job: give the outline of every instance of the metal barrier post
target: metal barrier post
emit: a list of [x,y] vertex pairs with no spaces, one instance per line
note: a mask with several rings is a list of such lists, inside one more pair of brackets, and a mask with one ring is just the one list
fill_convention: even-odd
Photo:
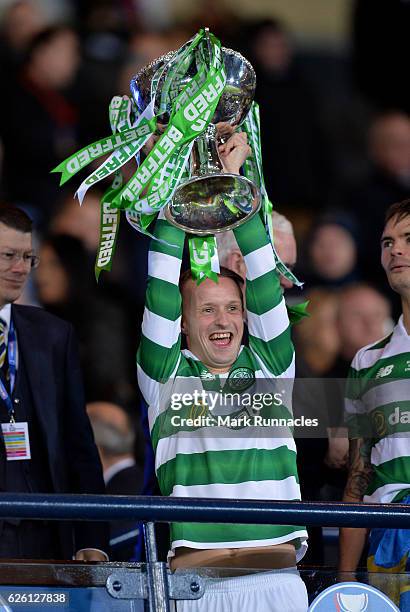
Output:
[[170,612],[169,603],[169,593],[167,571],[165,563],[158,562],[156,541],[154,523],[150,522],[143,524],[144,539],[145,545],[147,576],[148,600],[149,612]]

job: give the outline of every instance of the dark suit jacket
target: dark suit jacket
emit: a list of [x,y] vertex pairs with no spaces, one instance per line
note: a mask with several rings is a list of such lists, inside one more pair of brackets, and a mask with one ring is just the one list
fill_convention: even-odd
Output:
[[[26,306],[12,305],[12,317],[16,328],[19,354],[24,358],[33,399],[34,410],[42,436],[41,443],[45,445],[54,493],[79,493],[102,494],[105,490],[100,461],[89,421],[85,411],[85,401],[77,347],[72,326],[68,323],[38,308]],[[70,558],[76,550],[89,547],[107,550],[107,527],[100,523],[86,523],[75,521],[73,529],[70,523],[61,522],[60,529],[63,554],[64,558]],[[4,490],[5,462],[0,467],[0,490]],[[0,443],[5,446],[0,432]]]
[[[128,561],[133,558],[138,532],[142,527],[135,521],[114,521],[110,523],[110,544],[109,555],[111,561]],[[125,468],[115,474],[106,484],[106,492],[110,495],[137,495],[141,494],[143,482],[143,470],[138,464]]]

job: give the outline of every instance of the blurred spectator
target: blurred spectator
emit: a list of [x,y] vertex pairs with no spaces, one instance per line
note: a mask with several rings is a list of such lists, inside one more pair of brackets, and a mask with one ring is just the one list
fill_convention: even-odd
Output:
[[[319,418],[319,427],[310,431],[305,428],[295,428],[295,440],[297,447],[297,461],[302,499],[310,501],[319,500],[321,488],[324,483],[324,462],[328,448],[327,416],[325,409],[325,390],[322,377],[333,363],[339,349],[339,337],[337,331],[336,321],[338,302],[335,292],[324,289],[313,289],[305,295],[308,300],[310,317],[301,321],[294,329],[294,336],[297,377],[295,381],[293,397],[293,412],[295,417]],[[323,564],[324,550],[322,528],[309,528],[310,546],[304,564]]]
[[[291,270],[295,267],[297,256],[297,248],[292,225],[287,218],[276,211],[272,212],[272,223],[274,234],[275,247],[279,256],[287,267]],[[237,273],[245,280],[246,275],[246,268],[244,260],[232,231],[217,234],[218,255],[221,264]],[[283,289],[290,289],[293,285],[291,281],[281,275],[280,282]]]
[[[326,425],[321,418],[324,393],[320,377],[333,361],[338,349],[338,337],[336,327],[337,300],[335,294],[330,291],[317,289],[307,293],[305,297],[310,300],[308,309],[310,316],[297,324],[293,330],[296,364],[296,377],[293,395],[293,412],[295,417],[319,418],[320,427],[310,431],[306,428],[295,428],[294,433],[297,450],[297,461],[302,499],[310,501],[318,500],[323,480],[322,476],[325,456],[328,448]],[[321,527],[309,527],[308,531],[310,544],[304,564],[321,564],[324,559],[323,537]]]
[[[147,274],[147,252],[149,241],[146,237],[132,229],[123,216],[121,223],[111,272],[102,273],[97,286],[107,289],[113,296],[114,290],[114,284],[117,289],[122,288],[123,292],[132,296],[142,314],[145,296],[145,286]],[[50,222],[50,232],[54,234],[66,234],[79,239],[87,251],[89,263],[89,270],[92,270],[99,245],[101,200],[103,192],[95,187],[87,193],[81,208],[77,199],[70,194],[64,196],[59,207]],[[126,301],[127,297],[119,295],[117,297]],[[92,282],[93,271],[88,279]]]
[[45,16],[41,12],[37,4],[33,1],[19,0],[11,3],[5,11],[2,18],[0,37],[0,73],[3,78],[10,78],[10,74],[18,68],[23,58],[25,52],[32,39],[46,24]]
[[54,215],[50,221],[50,232],[54,234],[63,234],[75,237],[80,240],[87,251],[94,256],[97,252],[99,241],[100,216],[101,206],[100,201],[103,193],[95,188],[87,193],[81,208],[77,199],[70,193],[60,198]]
[[190,20],[189,25],[192,35],[205,25],[221,40],[224,47],[231,47],[235,49],[243,42],[241,26],[242,25],[238,16],[238,12],[233,7],[233,5],[225,0],[200,0],[195,3],[195,14]]
[[337,296],[333,291],[317,288],[306,293],[306,297],[309,301],[309,310],[310,316],[299,323],[294,330],[296,353],[300,360],[304,362],[304,368],[310,372],[310,376],[320,376],[330,369],[334,362],[340,348],[340,341],[336,322],[337,318],[338,300]]
[[327,487],[323,492],[324,500],[341,500],[347,476],[348,439],[343,417],[344,407],[345,381],[353,358],[359,349],[380,339],[392,331],[393,325],[390,303],[385,296],[371,286],[364,283],[355,283],[342,288],[338,295],[339,300],[337,316],[337,325],[340,341],[340,350],[335,362],[326,375],[330,379],[328,387],[328,402],[330,421],[332,426],[329,438],[329,447],[325,461],[326,467],[324,478]]
[[302,275],[307,287],[327,287],[331,288],[338,287],[358,279],[357,260],[357,248],[355,240],[354,227],[350,220],[339,215],[320,218],[317,222],[312,231],[307,245],[309,269]]
[[[131,28],[135,28],[138,23],[138,13],[137,2],[122,0],[119,2],[116,0],[89,0],[85,3],[80,0],[70,0],[75,8],[75,16],[79,25],[88,32],[99,35],[103,33],[109,33],[120,38]],[[110,47],[106,44],[106,51]]]
[[255,98],[260,106],[264,171],[267,189],[273,200],[284,206],[302,207],[308,205],[317,209],[322,205],[329,173],[326,151],[318,118],[316,105],[294,58],[290,37],[284,25],[278,20],[264,20],[251,25],[245,33],[245,38],[249,43],[245,54],[254,66],[257,76],[257,88]]
[[37,227],[46,223],[59,192],[58,180],[50,172],[58,163],[74,151],[77,145],[76,133],[77,109],[65,91],[74,78],[79,62],[79,52],[77,36],[73,30],[67,27],[51,27],[38,33],[31,41],[24,61],[15,83],[10,82],[7,93],[1,100],[0,136],[3,146],[3,194],[8,201],[25,205],[31,207]]
[[407,73],[408,67],[408,48],[407,41],[410,28],[410,5],[407,1],[399,0],[355,0],[353,15],[353,74],[357,85],[360,91],[373,106],[379,109],[398,108],[410,114],[410,95],[407,87],[403,87],[403,75]]
[[342,288],[338,294],[339,300],[337,320],[337,325],[340,338],[340,348],[338,358],[332,368],[335,376],[346,376],[352,360],[359,348],[375,342],[392,331],[393,323],[391,316],[391,307],[385,296],[371,286],[364,283],[356,283]]
[[[35,281],[39,303],[48,311],[72,323],[79,337],[81,361],[85,380],[86,399],[98,397],[117,397],[123,401],[134,400],[137,393],[134,368],[137,333],[134,318],[135,308],[132,302],[127,302],[123,295],[100,287],[96,288],[92,281],[93,271],[87,253],[79,240],[71,236],[55,235],[45,239],[40,246],[39,253],[41,262],[36,272]],[[131,328],[129,321],[134,321]]]
[[128,39],[131,29],[135,27],[137,16],[137,8],[134,2],[118,2],[111,0],[90,0],[86,2],[76,1],[78,30],[81,34],[83,49],[83,59],[76,83],[76,94],[80,102],[79,133],[80,145],[83,146],[110,134],[110,130],[108,118],[108,109],[111,98],[120,93],[117,88],[118,75],[121,69],[126,53]]
[[120,72],[117,86],[119,94],[129,95],[130,91],[130,81],[142,68],[161,56],[171,51],[178,49],[184,42],[189,39],[190,34],[184,34],[180,39],[176,40],[167,33],[150,31],[144,32],[137,31],[133,34],[130,39],[125,60]]
[[379,115],[373,121],[369,129],[368,142],[368,153],[371,163],[370,170],[367,177],[360,183],[340,190],[338,196],[333,199],[335,204],[347,209],[356,216],[360,238],[360,251],[359,256],[364,279],[368,281],[382,289],[386,286],[385,281],[379,273],[379,267],[374,263],[380,260],[380,246],[379,241],[384,225],[385,212],[391,202],[400,201],[408,197],[410,189],[410,116],[396,111],[390,111]]
[[[134,451],[136,436],[135,424],[131,422],[130,416],[120,405],[99,401],[87,404],[87,411],[92,427],[96,444],[99,452],[102,465],[107,494],[114,495],[140,495],[143,482],[143,449],[142,434],[137,436],[140,447],[138,451],[139,463],[136,462]],[[113,521],[110,525],[110,547],[109,556],[111,561],[127,561],[131,559],[139,529],[136,522],[122,521]]]

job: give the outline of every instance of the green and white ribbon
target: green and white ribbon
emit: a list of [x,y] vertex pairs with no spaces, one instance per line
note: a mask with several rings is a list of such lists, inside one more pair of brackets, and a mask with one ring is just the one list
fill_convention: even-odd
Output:
[[180,83],[181,79],[186,73],[193,59],[193,50],[198,48],[199,44],[203,41],[206,35],[204,30],[200,30],[195,36],[186,43],[176,52],[167,65],[162,68],[159,75],[155,75],[152,82],[151,97],[155,100],[158,85],[166,67],[167,73],[161,92],[161,97],[159,105],[159,114],[165,113],[170,105],[180,95]]
[[204,236],[202,237],[191,237],[189,240],[190,262],[191,266],[192,278],[199,284],[208,278],[218,283],[218,275],[220,271],[218,254],[217,253],[217,245],[215,236]]
[[[114,201],[114,205],[124,209],[130,209],[147,214],[155,212],[164,207],[172,196],[175,186],[173,178],[181,172],[180,164],[176,164],[168,180],[160,183],[160,176],[164,165],[172,163],[171,158],[178,160],[182,148],[193,141],[196,137],[206,129],[214,113],[225,85],[226,78],[219,41],[210,35],[212,43],[213,58],[209,72],[204,64],[201,65],[197,74],[183,89],[175,101],[173,110],[166,130],[134,175]],[[140,195],[146,189],[146,194],[142,201],[138,200]]]
[[[176,189],[184,178],[189,178],[189,161],[194,138],[189,143],[180,149],[176,148],[167,163],[163,163],[160,174],[156,173],[152,180],[152,195],[138,200],[133,209],[126,209],[126,217],[131,226],[138,231],[152,238],[157,239],[146,229],[155,218],[159,206],[164,207],[172,198]],[[169,107],[166,96],[171,87],[180,95],[172,92],[169,95],[171,101],[177,98],[174,109],[178,109],[190,103],[190,99],[185,90],[180,93],[180,79],[186,72],[192,61],[192,51],[203,38],[203,33],[200,32],[177,52],[168,64],[157,71],[152,81],[151,94],[153,100],[155,99],[157,88],[166,67],[167,69],[167,80],[161,90],[161,98],[159,114],[166,112]],[[191,95],[199,90],[190,82]],[[204,82],[204,75],[201,75],[199,81]],[[218,60],[213,64],[218,66]]]
[[252,150],[252,155],[248,157],[244,164],[244,172],[245,176],[257,184],[261,192],[262,204],[262,211],[265,225],[267,229],[271,242],[278,272],[298,287],[304,286],[291,271],[287,267],[278,255],[274,245],[274,232],[272,224],[272,218],[273,206],[267,194],[263,173],[260,132],[260,126],[259,107],[257,103],[253,102],[251,109],[248,114],[244,123],[244,130],[247,134],[248,138],[248,143]]
[[111,187],[107,189],[101,201],[100,235],[98,251],[95,264],[95,274],[97,283],[102,270],[110,271],[112,266],[112,261],[116,246],[120,222],[120,211],[112,206],[112,201],[115,196],[122,188],[122,174],[119,172],[116,174]]
[[[145,144],[153,132],[148,130],[144,135],[128,145],[121,146],[112,153],[106,161],[102,164],[82,182],[76,193],[80,203],[81,204],[89,188],[101,180],[109,176],[118,170],[134,156],[136,155]],[[119,118],[118,122],[113,122],[113,126],[121,133],[130,128],[130,115],[131,101],[128,97],[124,97],[120,111],[116,116]],[[150,126],[150,121],[154,116],[152,103],[150,104],[140,116],[137,123],[133,128],[138,128],[144,125]],[[118,110],[111,106],[115,100],[114,97],[110,106],[110,110]]]
[[[123,186],[123,178],[120,170],[116,168],[114,180],[111,185],[105,192],[101,202],[100,234],[98,251],[95,264],[95,274],[97,283],[102,270],[110,271],[115,250],[120,222],[120,211],[112,206],[112,202]],[[112,100],[109,107],[109,121],[114,134],[117,130],[122,131],[131,127],[131,109],[132,103],[128,96],[119,97],[115,96]],[[133,107],[134,115],[136,115],[134,124],[140,123],[137,111]],[[80,196],[77,191],[81,205],[85,192]]]
[[[143,124],[115,134],[95,142],[85,147],[62,162],[50,172],[61,172],[60,186],[64,184],[71,178],[90,163],[104,155],[127,145],[139,139],[143,142],[155,131],[156,125],[156,119],[152,118],[151,120],[143,123]],[[140,144],[140,148],[144,145]]]
[[120,132],[125,124],[127,128],[136,127],[131,125],[130,115],[131,107],[131,99],[127,96],[114,96],[111,101],[109,107],[109,120],[112,132],[115,133],[119,130]]
[[[151,236],[147,228],[172,198],[176,189],[183,179],[189,176],[189,158],[194,141],[209,125],[226,84],[226,77],[219,40],[204,29],[197,34],[172,56],[171,60],[157,71],[151,82],[151,103],[140,116],[127,96],[115,96],[110,105],[110,123],[113,134],[85,147],[58,165],[52,172],[61,172],[60,186],[89,164],[104,155],[110,154],[108,158],[82,182],[76,193],[81,203],[88,189],[100,180],[114,174],[114,181],[102,199],[100,244],[95,267],[97,279],[101,271],[110,269],[119,227],[120,211],[125,210],[128,222],[140,232]],[[265,223],[271,239],[279,272],[296,284],[301,285],[279,258],[274,247],[271,215],[272,205],[267,196],[263,178],[258,107],[254,102],[245,123],[245,128],[253,153],[246,161],[244,167],[245,176],[257,184],[261,190]],[[190,238],[189,244],[193,274],[199,284],[206,278],[214,278],[219,268],[215,238],[210,236],[205,238]],[[123,185],[120,168],[134,156],[138,162],[140,150],[157,128],[157,121],[164,112],[168,112],[173,107],[167,127],[127,184]],[[195,76],[181,89],[181,83],[188,70],[194,63],[197,69]],[[161,92],[158,108],[158,115],[154,116],[157,92]]]
[[309,300],[304,302],[297,304],[292,305],[286,304],[289,320],[291,325],[295,325],[299,323],[302,319],[311,316],[307,309],[309,304]]
[[[159,181],[158,194],[158,199],[161,195],[162,191],[162,184],[170,185],[171,194],[167,201],[171,199],[176,189],[181,182],[182,177],[186,175],[193,143],[189,143],[183,152],[175,155],[175,159],[171,160],[168,164],[163,167]],[[147,227],[156,217],[157,212],[143,213],[132,210],[125,210],[127,220],[132,226],[136,230],[156,240],[154,236],[147,231]],[[142,209],[152,209],[142,199],[141,204]]]
[[[220,43],[213,35],[201,30],[170,62],[176,65],[167,73],[165,91],[161,91],[161,100],[160,111],[164,109],[171,82],[180,81],[183,72],[195,58],[198,65],[198,72],[184,87],[173,102],[173,110],[166,130],[129,182],[123,188],[112,203],[114,207],[134,210],[147,215],[159,211],[172,197],[176,181],[181,172],[180,155],[185,156],[186,146],[206,129],[214,113],[225,85],[226,78]],[[60,186],[90,163],[105,154],[111,153],[110,157],[82,183],[77,193],[82,200],[87,189],[96,182],[108,176],[117,170],[139,151],[156,128],[158,118],[153,116],[154,99],[149,109],[139,117],[137,125],[125,130],[118,131],[113,135],[91,144],[71,156],[55,168],[52,172],[61,172]],[[164,167],[172,163],[173,159],[175,162],[167,180],[160,182],[160,176]],[[204,53],[198,52],[202,45],[208,49],[208,44],[210,51],[210,65],[203,61]],[[114,110],[120,112],[117,106],[119,100],[115,99]],[[154,89],[154,98],[156,93],[157,79]],[[140,203],[139,199],[143,192],[144,197]],[[117,127],[115,117],[112,126]]]

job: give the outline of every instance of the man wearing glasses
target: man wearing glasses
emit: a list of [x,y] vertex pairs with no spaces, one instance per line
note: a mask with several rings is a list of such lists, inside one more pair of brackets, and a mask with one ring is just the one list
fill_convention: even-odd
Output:
[[[0,492],[37,493],[104,493],[104,486],[100,463],[85,410],[80,368],[72,326],[38,308],[13,304],[21,295],[32,268],[37,267],[39,259],[32,250],[32,222],[26,214],[14,206],[0,205],[0,485]],[[69,559],[74,555],[78,560],[106,560],[106,525],[77,522],[74,528],[69,523],[0,519],[0,558]]]

